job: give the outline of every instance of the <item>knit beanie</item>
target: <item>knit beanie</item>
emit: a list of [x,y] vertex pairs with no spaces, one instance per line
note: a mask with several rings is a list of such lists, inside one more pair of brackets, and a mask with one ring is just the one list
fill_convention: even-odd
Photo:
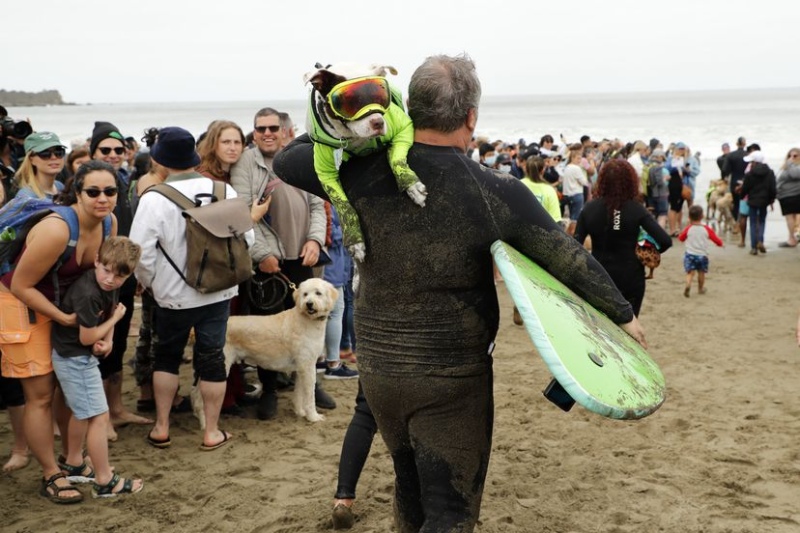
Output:
[[113,138],[119,140],[124,147],[125,143],[124,138],[117,128],[117,127],[109,122],[97,121],[95,123],[90,142],[89,156],[93,157],[99,143],[107,138]]

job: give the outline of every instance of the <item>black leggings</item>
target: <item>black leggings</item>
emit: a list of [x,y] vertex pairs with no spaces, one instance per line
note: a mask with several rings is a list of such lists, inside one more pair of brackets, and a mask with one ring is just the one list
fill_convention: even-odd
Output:
[[[8,407],[15,407],[25,405],[25,400],[20,379],[10,378],[4,377],[0,374],[0,403],[4,404]],[[2,358],[2,352],[0,352],[0,358]]]
[[365,463],[369,454],[374,437],[377,430],[377,424],[364,395],[362,387],[359,380],[355,411],[347,430],[342,446],[339,465],[337,490],[335,495],[335,499],[356,499],[356,487]]

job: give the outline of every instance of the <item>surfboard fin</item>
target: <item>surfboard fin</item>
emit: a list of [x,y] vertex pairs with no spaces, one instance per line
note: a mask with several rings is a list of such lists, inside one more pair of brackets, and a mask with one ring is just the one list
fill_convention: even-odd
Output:
[[555,378],[553,378],[544,390],[543,395],[550,401],[565,412],[569,412],[576,402],[571,396]]

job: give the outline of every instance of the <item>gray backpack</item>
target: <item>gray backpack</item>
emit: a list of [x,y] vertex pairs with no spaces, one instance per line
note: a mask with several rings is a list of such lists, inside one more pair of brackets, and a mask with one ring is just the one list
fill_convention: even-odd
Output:
[[[183,210],[183,216],[186,220],[186,238],[187,254],[185,273],[169,256],[159,242],[157,245],[169,263],[187,284],[201,293],[211,293],[230,288],[250,278],[252,274],[252,262],[245,239],[245,233],[253,227],[249,208],[244,198],[225,199],[226,191],[225,182],[214,181],[213,194],[199,194],[192,200],[167,184],[159,184],[149,188],[147,192],[156,192],[166,197]],[[201,200],[210,197],[211,203],[203,204]]]

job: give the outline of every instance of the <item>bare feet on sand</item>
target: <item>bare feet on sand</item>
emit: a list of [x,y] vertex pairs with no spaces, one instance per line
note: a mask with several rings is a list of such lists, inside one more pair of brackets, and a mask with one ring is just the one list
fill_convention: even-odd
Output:
[[122,412],[111,417],[111,422],[114,427],[122,427],[131,424],[146,425],[150,425],[154,423],[152,419],[138,415],[129,411],[122,411]]
[[3,465],[2,472],[9,472],[21,469],[27,466],[30,461],[30,454],[28,450],[16,450],[12,449],[9,460]]

